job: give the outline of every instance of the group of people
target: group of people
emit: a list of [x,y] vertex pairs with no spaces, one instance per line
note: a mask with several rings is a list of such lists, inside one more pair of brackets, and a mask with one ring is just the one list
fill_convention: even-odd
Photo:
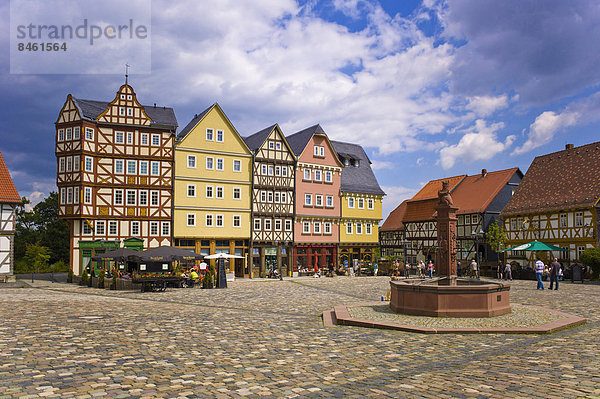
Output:
[[554,259],[549,268],[545,265],[543,261],[538,257],[535,264],[535,268],[537,283],[537,290],[544,290],[543,279],[544,273],[549,273],[550,277],[550,285],[549,289],[552,290],[554,285],[555,286],[554,290],[558,290],[559,282],[559,278],[562,274],[562,267],[557,258]]
[[511,264],[507,262],[503,267],[501,262],[499,262],[497,268],[497,278],[501,280],[501,279],[508,280],[513,280],[512,275],[512,266]]
[[181,283],[183,288],[189,287],[193,287],[197,284],[202,283],[203,280],[208,270],[208,266],[205,262],[201,262],[199,266],[194,266],[189,269],[184,270],[181,275],[182,279]]

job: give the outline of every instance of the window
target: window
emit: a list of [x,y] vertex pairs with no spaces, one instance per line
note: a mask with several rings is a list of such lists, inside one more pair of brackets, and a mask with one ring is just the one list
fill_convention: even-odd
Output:
[[214,218],[212,214],[207,214],[205,217],[205,225],[208,227],[213,227],[214,223]]
[[236,200],[241,200],[241,188],[239,187],[233,187],[233,199]]
[[148,145],[148,133],[142,133],[140,136],[141,145]]
[[332,233],[331,228],[331,222],[324,222],[324,234],[330,234]]
[[365,232],[367,235],[371,235],[372,233],[372,224],[370,223],[366,223],[365,228]]
[[356,223],[355,233],[358,234],[362,234],[362,223]]
[[123,107],[119,107],[119,115],[121,116],[125,116],[125,108]]
[[287,174],[288,170],[286,166],[283,166],[282,169],[282,176],[287,177],[288,173]]
[[159,192],[157,191],[152,191],[151,194],[151,206],[158,206],[159,200]]
[[355,199],[352,197],[348,197],[348,208],[354,208],[355,206]]
[[579,259],[582,254],[585,250],[585,246],[578,246],[577,249],[577,259]]
[[127,205],[136,205],[136,191],[134,190],[127,190],[127,199],[126,201]]
[[517,222],[515,218],[511,218],[510,221],[510,225],[511,231],[516,231],[517,227],[515,226],[517,226]]
[[322,180],[322,172],[319,170],[315,170],[314,173],[314,181],[321,182]]
[[109,221],[108,224],[108,234],[113,236],[117,235],[117,222],[115,221]]
[[75,204],[79,204],[80,200],[80,194],[79,187],[74,187],[74,202]]
[[267,175],[267,165],[263,164],[261,166],[261,174],[265,176]]
[[320,153],[319,146],[315,145],[314,148],[314,156],[320,156]]
[[324,206],[323,205],[323,195],[318,194],[316,195],[315,196],[315,206],[320,207]]
[[214,141],[214,133],[213,129],[206,128],[206,140],[209,141]]
[[128,160],[127,163],[127,174],[136,174],[136,161]]
[[262,190],[260,194],[261,194],[261,202],[265,203],[266,201],[267,203],[267,196],[266,191]]
[[216,141],[219,142],[224,142],[224,131],[222,130],[217,130],[216,133]]
[[313,233],[316,234],[321,234],[321,223],[319,222],[314,222],[313,227]]
[[162,236],[169,236],[170,234],[170,222],[162,222],[161,226],[162,228]]
[[310,234],[310,222],[306,221],[304,222],[303,223],[303,229],[302,233],[305,234]]
[[157,236],[158,234],[159,222],[151,221],[150,224],[150,235],[153,236]]
[[358,205],[358,209],[364,209],[364,200],[363,198],[359,198],[357,199]]
[[206,188],[206,198],[213,198],[213,186],[209,185],[207,185]]
[[73,164],[72,160],[72,157],[68,156],[70,157],[66,157],[66,171],[71,173]]
[[561,213],[560,216],[560,221],[559,226],[562,228],[566,228],[567,226],[567,214],[563,213]]
[[282,229],[282,223],[281,219],[275,219],[274,222],[274,230],[277,231],[281,231]]
[[288,219],[286,219],[285,222],[285,231],[291,231],[292,229],[292,220]]
[[159,170],[160,170],[159,166],[159,162],[152,162],[151,165],[151,175],[156,176],[160,175],[159,174]]
[[279,166],[275,166],[275,176],[280,176],[281,174],[281,167]]
[[319,148],[320,152],[320,157],[324,157],[325,156],[324,151],[324,146],[320,146]]
[[221,215],[216,215],[216,227],[223,227],[224,225],[224,215],[220,214]]
[[261,219],[254,219],[254,230],[256,231],[260,231],[261,229]]
[[148,204],[148,192],[144,190],[143,190],[139,192],[139,205],[142,206],[147,206]]
[[188,184],[187,187],[187,197],[196,197],[196,185],[194,184]]
[[115,134],[115,143],[118,144],[123,144],[124,142],[124,132],[120,131],[116,131]]
[[140,222],[136,221],[132,221],[131,224],[131,235],[134,236],[138,236],[140,231]]
[[91,204],[91,196],[92,192],[90,187],[85,187],[84,190],[84,203],[89,204]]
[[152,146],[159,146],[160,144],[160,135],[156,134],[152,134],[151,139],[152,140],[151,143]]
[[332,172],[330,171],[325,171],[325,182],[330,183],[332,183]]
[[131,108],[127,108],[127,116],[133,116],[133,109]]
[[582,227],[583,225],[583,212],[576,212],[575,215],[575,227]]
[[123,205],[123,190],[119,189],[118,189],[114,191],[114,201],[115,205]]
[[118,174],[123,174],[123,160],[117,159],[115,161],[115,173]]
[[60,157],[59,160],[59,172],[64,172],[65,170],[65,159],[64,157]]
[[326,207],[330,207],[329,208],[333,207],[333,196],[331,195],[327,195],[326,198]]
[[367,205],[369,210],[373,210],[374,208],[374,200],[372,199],[368,199],[367,201]]
[[268,144],[269,149],[274,149],[275,147],[275,143],[273,141],[269,141]]
[[268,191],[267,194],[268,198],[268,202],[271,203],[273,203],[274,199],[274,196],[272,191]]
[[239,160],[233,160],[233,171],[236,172],[241,172],[241,161]]
[[83,234],[86,235],[90,235],[92,234],[92,230],[90,226],[87,222],[83,221],[82,222],[82,226]]
[[60,189],[60,202],[61,204],[65,204],[66,202],[66,190],[64,187]]
[[470,225],[471,223],[471,219],[470,215],[465,215],[465,223],[466,225]]
[[66,140],[68,141],[72,140],[72,128],[66,128]]
[[281,192],[280,195],[280,201],[282,204],[286,204],[287,202],[286,198],[286,194],[285,192]]
[[94,130],[91,128],[85,128],[85,139],[88,140],[92,141],[94,138]]
[[305,206],[312,206],[312,194],[305,194]]
[[236,228],[240,228],[241,226],[241,216],[239,215],[233,215],[233,227]]
[[190,168],[196,168],[196,156],[194,155],[188,155],[187,158],[187,167]]
[[144,175],[148,175],[148,161],[140,161],[140,174]]
[[80,157],[81,156],[77,155],[73,157],[73,169],[76,173],[77,172],[80,170]]
[[304,169],[304,176],[303,180],[311,180],[311,170],[309,169]]
[[353,231],[353,224],[349,222],[347,222],[346,225],[346,231],[347,229],[346,233],[349,234],[353,234],[352,229]]
[[276,148],[277,150],[281,150],[282,147],[281,142],[276,142]]
[[211,170],[215,169],[214,168],[214,158],[212,157],[206,157],[206,169]]
[[268,174],[269,176],[273,176],[274,174],[274,166],[272,165],[268,165]]
[[57,141],[64,141],[65,138],[64,133],[64,129],[58,129],[58,136]]
[[279,203],[280,201],[280,192],[276,191],[274,193],[274,201],[275,203]]
[[90,172],[94,171],[93,170],[93,161],[92,157],[87,157],[86,155],[85,160],[85,171]]
[[105,222],[103,221],[96,221],[96,228],[95,226],[96,235],[104,235],[105,233]]
[[187,216],[187,226],[190,227],[194,227],[196,224],[196,217],[195,213],[188,213]]
[[70,204],[73,202],[73,189],[74,188],[70,187],[68,188],[67,189],[67,203]]
[[224,187],[222,186],[217,186],[216,189],[216,198],[221,199],[225,198],[224,197]]
[[74,127],[73,130],[73,139],[75,140],[79,140],[80,138],[80,127]]

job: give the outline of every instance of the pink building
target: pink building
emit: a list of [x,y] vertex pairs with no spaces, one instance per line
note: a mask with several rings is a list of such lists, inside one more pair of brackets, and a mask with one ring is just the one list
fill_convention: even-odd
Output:
[[288,142],[298,159],[296,169],[295,217],[293,258],[292,262],[294,271],[306,269],[314,272],[324,268],[337,268],[339,236],[339,224],[341,213],[340,192],[341,174],[343,165],[338,158],[326,134],[319,124],[286,137]]

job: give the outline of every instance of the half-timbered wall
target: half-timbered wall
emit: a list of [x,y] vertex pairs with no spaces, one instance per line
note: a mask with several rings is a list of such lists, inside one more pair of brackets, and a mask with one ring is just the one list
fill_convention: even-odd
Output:
[[14,234],[15,232],[15,215],[16,205],[9,203],[0,203],[0,274],[13,274],[13,268]]

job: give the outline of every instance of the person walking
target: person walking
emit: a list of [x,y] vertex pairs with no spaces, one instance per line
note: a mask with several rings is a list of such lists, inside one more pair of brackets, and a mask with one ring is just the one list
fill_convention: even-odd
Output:
[[430,259],[427,266],[427,267],[429,275],[429,278],[431,278],[433,277],[434,265],[432,261]]
[[406,279],[410,277],[410,272],[411,266],[409,262],[407,261],[405,265],[404,271]]
[[555,283],[555,290],[558,290],[559,282],[559,278],[558,278],[561,267],[560,263],[559,263],[557,258],[554,258],[554,260],[551,265],[550,274],[550,285],[549,289],[552,290],[553,288],[553,283]]
[[457,263],[457,276],[460,277],[461,277],[461,263],[459,260]]
[[504,279],[506,280],[508,279],[512,281],[512,273],[511,268],[512,270],[511,264],[507,262],[505,266],[504,275]]
[[542,280],[545,266],[541,259],[538,257],[536,262],[535,265],[536,276],[537,282],[537,289],[540,290],[538,289],[544,290],[544,286]]
[[471,277],[476,278],[478,278],[478,267],[477,263],[475,259],[473,259],[470,265],[470,267]]
[[498,280],[502,280],[502,276],[503,270],[501,262],[499,261],[497,264],[497,278]]

